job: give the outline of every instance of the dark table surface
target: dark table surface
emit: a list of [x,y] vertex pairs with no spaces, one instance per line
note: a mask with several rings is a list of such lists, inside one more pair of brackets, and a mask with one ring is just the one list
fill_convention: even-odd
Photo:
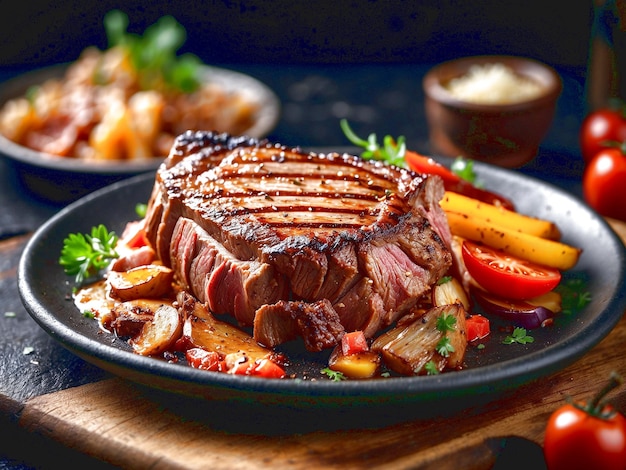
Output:
[[[348,144],[339,127],[339,118],[347,117],[358,134],[365,135],[375,131],[381,137],[386,134],[406,136],[409,147],[428,153],[428,144],[421,78],[428,65],[281,66],[275,65],[239,66],[230,67],[251,75],[266,83],[276,92],[282,103],[282,119],[268,138],[282,143],[307,147],[340,147]],[[60,209],[59,205],[51,204],[33,197],[17,182],[10,160],[0,159],[0,245],[16,244],[16,249],[4,250],[12,255],[0,258],[0,272],[14,274],[0,278],[0,418],[0,468],[26,468],[43,465],[41,459],[33,459],[32,444],[22,445],[27,440],[15,426],[22,404],[30,398],[99,380],[108,374],[83,361],[61,347],[32,320],[21,304],[15,275],[21,250],[32,233],[46,220]],[[578,149],[577,133],[585,110],[583,85],[578,77],[561,70],[564,86],[553,125],[535,161],[518,171],[549,181],[579,196],[582,161]],[[22,70],[0,70],[0,81],[18,74]],[[50,450],[63,455],[63,449]]]

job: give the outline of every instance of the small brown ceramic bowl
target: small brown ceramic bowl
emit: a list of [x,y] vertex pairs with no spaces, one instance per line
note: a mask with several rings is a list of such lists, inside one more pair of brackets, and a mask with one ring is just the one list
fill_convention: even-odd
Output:
[[[540,144],[547,133],[553,121],[557,101],[562,89],[561,77],[551,67],[531,59],[511,56],[477,56],[462,58],[442,63],[434,67],[424,76],[425,108],[431,146],[434,153],[454,157],[460,156],[509,168],[521,167],[536,156]],[[518,102],[505,104],[479,103],[455,97],[449,88],[451,80],[466,76],[472,66],[484,66],[488,64],[502,64],[517,75],[536,83],[542,89],[535,97]]]

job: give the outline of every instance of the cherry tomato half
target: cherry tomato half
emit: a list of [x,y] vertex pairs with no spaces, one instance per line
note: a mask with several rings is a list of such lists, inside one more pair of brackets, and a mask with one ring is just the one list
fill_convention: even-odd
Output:
[[583,176],[583,190],[584,198],[591,207],[602,215],[626,221],[626,157],[620,148],[606,148],[598,153],[586,166]]
[[501,297],[511,299],[528,299],[542,295],[554,289],[559,283],[561,279],[561,274],[559,270],[538,265],[509,255],[501,251],[465,240],[462,246],[462,256],[468,272],[479,285],[488,291]]
[[192,367],[199,369],[211,371],[221,371],[225,370],[225,365],[217,352],[208,351],[197,347],[188,349],[185,354],[187,360]]
[[585,162],[590,162],[599,151],[613,143],[626,141],[626,117],[622,110],[606,108],[595,111],[586,116],[581,126],[580,137],[581,152]]

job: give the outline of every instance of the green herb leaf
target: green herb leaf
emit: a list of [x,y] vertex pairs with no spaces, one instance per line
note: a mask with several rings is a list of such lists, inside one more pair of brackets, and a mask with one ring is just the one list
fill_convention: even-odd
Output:
[[514,343],[525,344],[534,342],[534,338],[528,334],[525,328],[515,327],[512,334],[507,336],[503,341],[503,344],[512,344]]
[[108,42],[108,46],[109,48],[124,44],[127,38],[126,32],[128,25],[128,16],[119,10],[112,10],[105,15],[103,22]]
[[562,282],[555,290],[561,294],[562,312],[569,315],[576,314],[589,304],[592,299],[591,294],[587,289],[586,281],[576,278]]
[[456,316],[448,314],[444,312],[444,313],[437,318],[436,322],[436,326],[437,330],[444,333],[448,331],[454,331],[456,328]]
[[432,361],[432,360],[425,364],[424,368],[426,371],[427,375],[436,375],[440,373],[434,361]]
[[450,169],[454,173],[471,184],[475,185],[476,183],[477,176],[474,170],[474,164],[473,160],[462,158],[464,157],[457,157],[453,162]]
[[400,167],[405,167],[405,158],[406,148],[405,137],[401,136],[396,139],[388,135],[384,137],[382,148],[378,143],[376,134],[373,133],[369,135],[367,141],[356,135],[349,125],[347,119],[341,119],[340,124],[341,128],[348,140],[355,145],[364,149],[361,155],[362,158],[369,159],[381,160],[393,165]]
[[71,233],[64,241],[59,262],[67,275],[75,275],[75,282],[80,284],[87,278],[108,266],[111,260],[119,257],[115,249],[118,238],[114,232],[109,232],[103,224],[92,228],[90,234]]
[[335,371],[327,367],[327,368],[322,369],[321,372],[326,375],[333,381],[341,381],[346,380],[346,376],[341,372],[337,371]]
[[451,281],[452,280],[452,276],[444,276],[437,281],[437,285],[442,285],[447,283]]
[[438,342],[436,346],[436,350],[441,356],[445,357],[449,357],[449,354],[455,351],[454,347],[451,343],[449,338],[447,337],[442,337]]
[[146,216],[147,210],[147,204],[142,203],[138,203],[135,207],[135,213],[139,216],[137,217],[143,218]]

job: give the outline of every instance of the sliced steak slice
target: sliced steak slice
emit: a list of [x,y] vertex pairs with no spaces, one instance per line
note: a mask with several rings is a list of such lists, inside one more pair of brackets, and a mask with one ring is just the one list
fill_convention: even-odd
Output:
[[373,281],[369,278],[365,277],[361,277],[360,281],[349,290],[333,305],[339,316],[342,324],[347,331],[351,331],[362,330],[367,337],[373,337],[376,332],[383,326],[383,321],[387,316],[388,311],[379,293],[375,291]]
[[326,298],[315,302],[289,301],[280,301],[275,304],[262,306],[257,312],[254,325],[254,337],[257,342],[267,347],[273,347],[301,336],[308,351],[318,352],[336,345],[341,339],[345,331],[335,310]]
[[[277,144],[208,132],[189,132],[179,137],[157,174],[146,220],[148,236],[160,259],[171,267],[198,298],[214,309],[228,311],[244,324],[254,323],[262,305],[276,304],[280,300],[314,303],[327,299],[346,330],[363,329],[370,336],[402,315],[445,273],[451,264],[450,235],[445,216],[438,203],[445,191],[439,177],[421,175],[376,161],[366,161],[353,155],[309,153]],[[256,298],[260,293],[258,286],[264,286],[272,293]],[[274,276],[276,285],[272,286],[265,276]],[[279,328],[280,321],[263,323]],[[278,318],[285,318],[289,315],[275,313]]]
[[255,311],[263,305],[274,302],[288,295],[286,280],[271,265],[254,260],[237,260],[220,244],[190,219],[180,218],[174,229],[171,244],[170,258],[178,280],[184,288],[194,294],[197,299],[206,304],[214,314],[232,314],[241,325],[249,326],[253,324]]

